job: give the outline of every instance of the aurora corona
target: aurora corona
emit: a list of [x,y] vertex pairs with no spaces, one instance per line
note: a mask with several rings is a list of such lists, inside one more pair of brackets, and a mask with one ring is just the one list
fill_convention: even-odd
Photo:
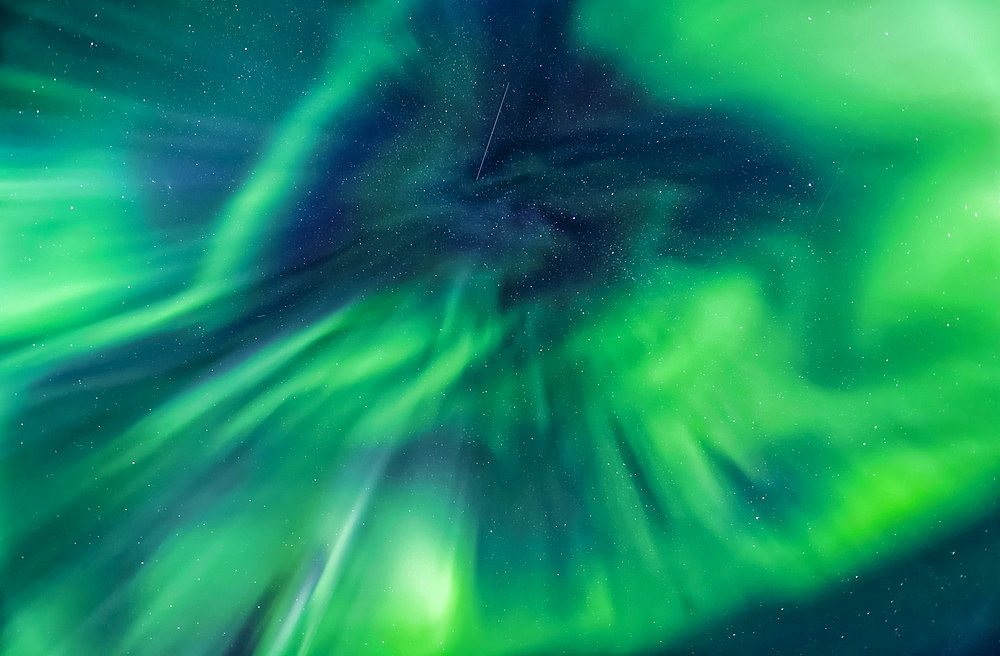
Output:
[[1000,10],[990,1],[849,3],[826,11],[795,3],[586,0],[302,2],[279,12],[269,4],[47,2],[10,2],[0,13],[0,478],[0,652],[12,655],[606,654],[992,653],[999,650],[1000,350],[1000,41]]

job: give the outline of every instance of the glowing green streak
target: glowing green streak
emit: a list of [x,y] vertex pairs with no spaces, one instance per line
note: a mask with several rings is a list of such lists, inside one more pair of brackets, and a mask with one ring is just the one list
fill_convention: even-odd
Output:
[[262,249],[274,226],[275,219],[295,195],[298,183],[306,179],[318,141],[316,135],[326,131],[335,131],[338,113],[350,108],[350,103],[375,81],[397,72],[401,55],[396,42],[389,41],[387,36],[398,29],[396,25],[408,8],[410,3],[381,2],[358,9],[358,15],[341,27],[348,39],[333,46],[326,65],[327,75],[279,125],[261,160],[247,181],[222,210],[212,249],[199,278],[203,283],[220,280],[253,281],[254,261],[263,255]]

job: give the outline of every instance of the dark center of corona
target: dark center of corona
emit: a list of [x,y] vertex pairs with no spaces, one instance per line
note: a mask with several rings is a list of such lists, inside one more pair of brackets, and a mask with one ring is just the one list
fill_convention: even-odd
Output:
[[[501,9],[488,3],[477,18],[484,33],[502,32],[484,41],[484,56],[472,66],[441,45],[449,40],[437,30],[418,46],[426,66],[406,77],[385,82],[373,96],[373,105],[356,115],[323,164],[308,204],[300,209],[308,228],[301,235],[294,254],[302,261],[352,259],[351,274],[364,284],[389,285],[456,261],[489,268],[497,274],[501,303],[507,305],[607,283],[663,258],[698,262],[729,256],[768,223],[803,216],[800,193],[808,177],[796,156],[739,117],[720,113],[698,113],[657,100],[609,66],[575,49],[566,37],[568,16],[562,7],[533,8],[531,20],[517,24],[507,4]],[[442,10],[431,4],[418,19],[435,25]]]

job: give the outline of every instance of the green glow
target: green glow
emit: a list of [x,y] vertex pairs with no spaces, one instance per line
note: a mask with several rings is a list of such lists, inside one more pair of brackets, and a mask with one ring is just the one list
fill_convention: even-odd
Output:
[[[532,35],[532,25],[484,27],[474,9],[455,9],[442,28],[433,2],[304,3],[300,15],[273,16],[263,2],[224,8],[87,9],[43,4],[12,8],[0,74],[1,143],[10,155],[0,166],[0,561],[4,573],[0,649],[4,654],[439,654],[650,653],[662,648],[717,653],[731,627],[751,626],[753,613],[813,605],[937,550],[964,552],[968,532],[994,519],[1000,494],[1000,40],[1000,10],[991,1],[819,4],[584,0],[574,5],[564,33],[574,51],[670,129],[623,126],[597,102],[577,117],[551,57],[528,77],[517,45],[493,34]],[[706,236],[683,224],[685,208],[726,186],[702,171],[725,159],[687,144],[709,143],[720,126],[779,144],[790,173],[787,197],[747,181],[748,215]],[[482,113],[488,126],[507,75],[513,78],[509,114],[481,185],[474,184]],[[666,152],[627,141],[632,129],[674,139]],[[983,547],[959,566],[988,573],[996,554]],[[950,644],[951,611],[943,611],[931,648]],[[915,611],[897,622],[916,636],[929,618]],[[642,148],[673,160],[668,175],[643,158]],[[841,653],[885,648],[853,636]]]

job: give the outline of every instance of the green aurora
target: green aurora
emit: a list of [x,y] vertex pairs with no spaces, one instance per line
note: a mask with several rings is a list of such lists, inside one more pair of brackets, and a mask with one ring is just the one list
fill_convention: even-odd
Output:
[[[1000,4],[983,0],[841,3],[597,0],[458,4],[409,0],[302,4],[280,11],[270,3],[86,3],[53,0],[0,7],[0,415],[0,652],[7,655],[650,654],[996,653],[1000,636],[1000,47]],[[511,85],[488,152],[483,152],[506,84]]]

